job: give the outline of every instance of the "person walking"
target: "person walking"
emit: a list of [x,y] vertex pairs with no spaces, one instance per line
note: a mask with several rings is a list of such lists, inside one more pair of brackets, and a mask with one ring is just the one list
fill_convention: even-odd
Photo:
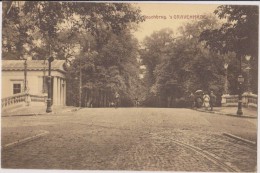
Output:
[[211,109],[212,112],[213,110],[213,108],[216,102],[216,95],[214,95],[213,91],[211,91],[210,96],[210,102],[209,102]]
[[210,98],[208,94],[204,94],[203,97],[203,104],[206,110],[208,110],[209,106]]
[[191,109],[193,109],[195,105],[195,97],[193,93],[191,91],[191,94],[189,96],[189,100]]
[[120,96],[118,92],[116,92],[115,95],[115,107],[116,109],[119,105]]
[[135,97],[135,102],[134,100],[135,104],[135,107],[138,107],[139,105],[138,97]]

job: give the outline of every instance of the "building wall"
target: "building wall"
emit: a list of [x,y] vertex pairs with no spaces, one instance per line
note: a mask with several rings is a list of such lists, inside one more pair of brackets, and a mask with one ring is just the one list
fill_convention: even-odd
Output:
[[[2,71],[2,98],[5,98],[13,95],[13,85],[14,83],[21,84],[21,92],[25,91],[24,90],[24,71]],[[56,105],[65,105],[66,101],[66,84],[65,75],[62,73],[58,71],[52,71],[51,75],[54,77],[53,90],[53,104]],[[29,89],[29,93],[35,95],[45,95],[48,93],[43,93],[43,80],[44,72],[42,71],[28,71],[27,74],[27,88]],[[47,76],[49,71],[45,71],[45,76]]]

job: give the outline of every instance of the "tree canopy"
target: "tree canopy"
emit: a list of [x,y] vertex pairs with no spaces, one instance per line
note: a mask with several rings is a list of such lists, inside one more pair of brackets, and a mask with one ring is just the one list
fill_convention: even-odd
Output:
[[[198,21],[190,22],[179,28],[179,35],[174,35],[172,30],[166,29],[153,33],[151,36],[146,38],[144,44],[146,49],[142,55],[143,61],[147,68],[147,73],[146,78],[150,79],[147,84],[149,89],[146,96],[148,97],[147,104],[155,105],[159,105],[165,107],[178,107],[189,93],[201,89],[207,92],[213,90],[217,93],[222,94],[223,92],[225,70],[224,69],[224,62],[226,61],[227,57],[211,51],[204,47],[204,43],[199,42],[200,37],[200,33],[207,29],[214,29],[220,26],[219,24],[214,16],[207,16],[206,18]],[[155,99],[154,101],[148,100],[150,99]]]
[[[253,79],[256,80],[258,79],[258,66],[257,68],[258,60],[258,47],[259,14],[259,10],[258,6],[250,6],[242,5],[244,6],[236,5],[221,5],[216,9],[214,13],[221,19],[225,20],[221,26],[221,27],[214,29],[208,29],[202,32],[200,36],[200,41],[205,42],[205,46],[212,51],[218,52],[222,54],[226,54],[231,52],[235,53],[237,58],[242,60],[242,67],[247,63],[244,57],[247,56],[251,56],[250,65],[251,63]],[[257,82],[252,82],[251,80],[251,84],[255,93],[257,93]],[[234,60],[229,63],[232,64],[237,62]],[[242,68],[242,73],[246,73],[243,70]],[[242,76],[246,76],[245,74]],[[239,68],[239,66],[236,67]]]
[[[78,32],[87,32],[94,36],[97,42],[97,49],[102,48],[102,45],[106,43],[110,31],[114,33],[120,33],[120,31],[131,27],[133,23],[138,23],[143,21],[143,19],[138,8],[134,8],[131,4],[123,3],[99,3],[77,2],[59,2],[27,1],[20,3],[14,1],[11,9],[9,13],[4,15],[3,20],[3,59],[18,59],[23,58],[24,55],[30,56],[34,59],[44,59],[51,54],[59,54],[59,51],[64,51],[64,48],[59,47],[65,45],[65,43],[73,47],[71,44],[77,40],[70,39]],[[7,9],[10,8],[8,2],[4,1],[3,10],[6,14]],[[58,37],[63,34],[70,35],[70,38]],[[64,57],[56,57],[60,59]]]
[[92,104],[92,106],[107,106],[112,99],[112,94],[117,90],[122,96],[122,104],[131,105],[137,92],[139,76],[139,65],[137,61],[138,53],[138,43],[129,30],[135,29],[136,24],[144,20],[140,13],[139,9],[128,3],[99,3],[77,2],[59,2],[27,1],[22,3],[12,2],[12,7],[9,11],[10,6],[9,2],[4,1],[3,36],[3,59],[23,59],[30,56],[33,59],[46,59],[50,56],[54,56],[57,59],[65,59],[70,61],[70,66],[67,75],[67,95],[69,104],[74,104],[78,102],[79,96],[78,92],[75,92],[75,88],[80,88],[78,80],[80,70],[82,73],[82,100],[84,104]]

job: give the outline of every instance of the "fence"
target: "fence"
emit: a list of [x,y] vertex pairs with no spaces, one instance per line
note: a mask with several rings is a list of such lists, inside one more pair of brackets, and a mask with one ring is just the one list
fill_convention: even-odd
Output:
[[27,105],[28,105],[32,102],[40,102],[45,103],[47,98],[46,96],[32,95],[31,95],[27,93],[18,93],[20,94],[15,94],[12,96],[1,99],[1,107],[4,112],[6,109],[20,107]]
[[30,96],[31,102],[42,102],[46,103],[47,99],[47,96],[31,95]]
[[[258,96],[254,94],[250,93],[244,93],[242,96],[242,103],[244,107],[252,107],[257,108],[257,102]],[[222,98],[222,102],[221,100],[222,106],[237,106],[238,104],[238,95],[223,95]]]
[[12,96],[1,99],[1,106],[2,110],[6,110],[4,109],[8,108],[23,106],[23,104],[24,104],[26,100],[27,94],[23,93],[18,93],[20,94],[16,94]]

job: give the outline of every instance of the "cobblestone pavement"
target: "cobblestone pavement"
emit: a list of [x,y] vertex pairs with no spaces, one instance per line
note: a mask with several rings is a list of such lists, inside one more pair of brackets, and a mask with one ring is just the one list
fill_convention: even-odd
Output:
[[102,108],[98,109],[82,109],[76,112],[64,113],[57,115],[47,115],[20,117],[2,117],[2,146],[6,144],[38,133],[43,130],[49,131],[49,134],[36,140],[7,149],[2,150],[2,168],[9,168],[61,169],[75,169],[80,170],[84,169],[93,170],[131,170],[164,171],[204,171],[208,172],[215,171],[221,172],[242,171],[256,171],[257,156],[256,147],[241,142],[222,135],[223,132],[230,133],[253,141],[257,141],[257,120],[241,118],[205,113],[187,109],[166,109],[144,108]]

